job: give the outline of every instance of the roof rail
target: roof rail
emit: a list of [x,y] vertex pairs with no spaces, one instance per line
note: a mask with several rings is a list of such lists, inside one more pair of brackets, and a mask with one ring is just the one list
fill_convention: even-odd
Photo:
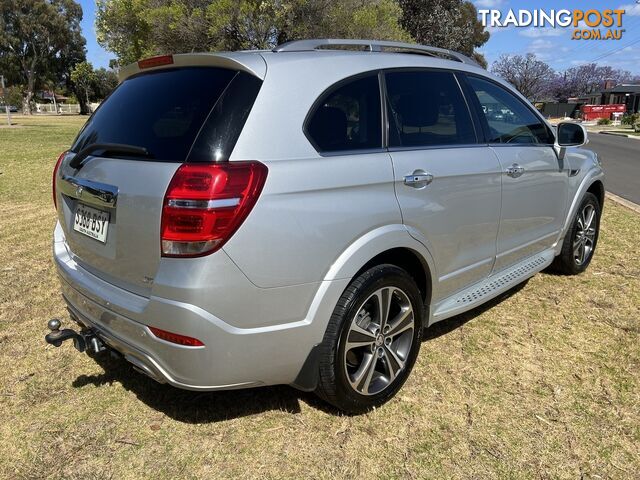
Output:
[[277,46],[271,51],[276,52],[295,52],[310,51],[322,49],[329,49],[336,46],[358,46],[365,47],[367,51],[374,52],[404,50],[408,53],[415,53],[448,59],[475,66],[479,66],[477,62],[470,58],[460,53],[451,50],[423,45],[391,41],[366,40],[356,39],[309,39],[292,41]]

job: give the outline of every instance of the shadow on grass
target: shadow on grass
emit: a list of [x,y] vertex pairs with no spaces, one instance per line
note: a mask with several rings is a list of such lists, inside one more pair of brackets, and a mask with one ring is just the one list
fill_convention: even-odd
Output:
[[[117,382],[150,407],[163,413],[177,421],[196,424],[208,423],[244,417],[270,411],[281,411],[293,414],[301,413],[300,400],[305,403],[330,415],[343,415],[345,414],[322,401],[312,393],[303,392],[284,385],[248,389],[213,392],[198,392],[183,390],[160,384],[133,370],[132,366],[123,359],[112,357],[106,353],[92,356],[94,360],[106,371],[102,374],[94,375],[82,375],[72,382],[75,388],[80,388],[90,385],[98,386],[107,385]],[[424,338],[425,342],[450,333],[521,290],[527,282],[524,282],[500,296],[473,310],[437,323],[425,331]]]
[[121,358],[114,358],[107,354],[100,354],[92,357],[105,371],[97,375],[81,375],[73,381],[73,387],[80,388],[90,385],[99,386],[119,383],[127,390],[135,394],[137,398],[149,406],[180,422],[198,424],[215,422],[248,416],[269,411],[282,411],[295,414],[300,412],[299,397],[305,394],[287,386],[276,386],[215,392],[198,392],[180,389],[164,384],[160,384],[142,374],[136,372],[128,362]]

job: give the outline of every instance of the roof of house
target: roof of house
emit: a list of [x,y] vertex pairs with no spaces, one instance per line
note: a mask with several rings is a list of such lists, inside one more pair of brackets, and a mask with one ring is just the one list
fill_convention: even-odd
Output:
[[622,84],[611,88],[602,90],[601,94],[602,93],[640,93],[640,85]]

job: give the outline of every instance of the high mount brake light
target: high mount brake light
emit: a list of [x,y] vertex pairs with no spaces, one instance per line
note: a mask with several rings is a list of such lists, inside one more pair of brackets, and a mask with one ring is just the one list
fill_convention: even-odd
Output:
[[57,174],[59,170],[62,161],[67,153],[66,151],[61,153],[58,158],[54,167],[52,177],[52,193],[54,206],[57,210],[57,201],[56,182]]
[[173,56],[171,55],[164,55],[162,56],[158,56],[140,60],[137,63],[139,68],[143,69],[166,65],[170,65],[174,63]]
[[265,182],[268,171],[266,166],[256,161],[242,162],[210,163],[186,163],[180,166],[172,178],[164,198],[161,225],[161,245],[162,257],[196,257],[209,254],[219,249],[231,237],[244,221],[257,201]]

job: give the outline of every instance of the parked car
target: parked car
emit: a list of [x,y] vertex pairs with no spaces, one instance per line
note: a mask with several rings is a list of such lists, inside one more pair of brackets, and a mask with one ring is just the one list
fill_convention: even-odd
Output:
[[18,110],[19,109],[15,106],[11,105],[7,106],[3,105],[0,105],[0,113],[6,113],[8,107],[10,113],[11,112],[17,112]]
[[[57,346],[71,338],[79,350],[118,352],[138,370],[158,381],[191,390],[235,389],[282,383],[316,393],[343,411],[362,412],[388,401],[406,381],[420,349],[424,328],[479,306],[550,266],[565,274],[578,274],[588,267],[596,247],[604,195],[602,168],[594,152],[580,148],[588,141],[585,129],[576,123],[560,123],[556,135],[535,108],[513,88],[459,53],[425,46],[385,42],[325,39],[290,42],[269,51],[170,55],[144,60],[121,69],[121,84],[96,111],[54,167],[53,195],[58,217],[52,249],[70,316],[82,330],[60,329],[60,320],[50,320],[47,341]],[[486,114],[497,109],[510,112],[510,121]]]

